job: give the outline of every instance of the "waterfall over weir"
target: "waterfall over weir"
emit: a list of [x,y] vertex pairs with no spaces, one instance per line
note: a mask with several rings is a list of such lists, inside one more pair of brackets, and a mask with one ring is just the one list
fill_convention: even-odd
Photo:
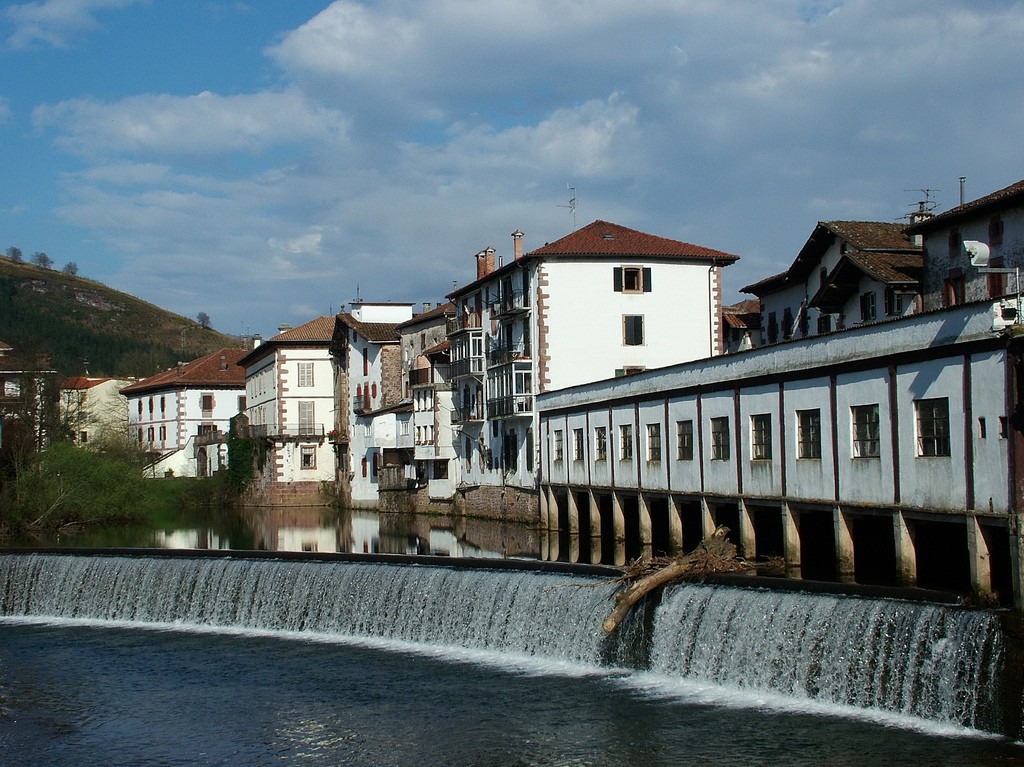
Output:
[[622,634],[610,642],[600,626],[613,605],[614,585],[594,576],[521,570],[310,560],[11,554],[0,556],[0,615],[249,629],[391,639],[505,653],[592,666],[629,664],[659,675],[799,699],[885,711],[990,731],[1003,731],[999,685],[1004,658],[1003,635],[998,618],[989,613],[906,602],[701,585],[681,585],[668,589],[655,610],[618,629]]

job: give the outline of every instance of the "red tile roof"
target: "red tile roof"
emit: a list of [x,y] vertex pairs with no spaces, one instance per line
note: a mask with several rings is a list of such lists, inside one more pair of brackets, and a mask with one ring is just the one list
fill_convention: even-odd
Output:
[[527,253],[525,257],[539,257],[573,255],[582,256],[650,257],[682,259],[705,259],[731,263],[738,260],[738,256],[694,244],[656,236],[604,221],[597,220],[581,229],[533,251]]
[[355,331],[368,340],[374,343],[397,343],[400,339],[398,331],[399,323],[361,322],[345,312],[337,315],[337,320]]
[[237,363],[247,354],[247,350],[227,348],[219,350],[185,364],[169,369],[131,385],[121,390],[121,394],[135,394],[166,389],[197,388],[245,388],[245,369]]
[[313,341],[330,342],[333,336],[335,321],[335,316],[322,316],[303,324],[280,333],[268,339],[267,343],[273,343],[303,341]]

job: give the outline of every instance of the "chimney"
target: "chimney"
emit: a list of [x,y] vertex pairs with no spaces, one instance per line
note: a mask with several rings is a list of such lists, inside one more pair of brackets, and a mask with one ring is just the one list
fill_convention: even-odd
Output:
[[278,326],[278,329],[279,333],[283,333],[292,329],[292,326],[289,324],[282,324]]
[[521,259],[523,255],[523,244],[522,240],[524,233],[518,229],[511,234],[514,241],[514,256],[515,260]]
[[220,371],[226,371],[228,367],[227,362],[226,355],[222,354],[220,356]]
[[255,334],[252,336],[251,349],[254,349],[260,346],[262,342],[262,336],[259,334]]
[[494,272],[495,258],[495,250],[492,248],[488,248],[477,253],[475,257],[477,265],[477,280],[481,279]]
[[432,310],[432,303],[430,302],[423,302],[422,306],[423,308],[422,307],[423,314]]
[[959,179],[960,201],[959,205],[963,206],[966,202],[966,176],[960,176]]

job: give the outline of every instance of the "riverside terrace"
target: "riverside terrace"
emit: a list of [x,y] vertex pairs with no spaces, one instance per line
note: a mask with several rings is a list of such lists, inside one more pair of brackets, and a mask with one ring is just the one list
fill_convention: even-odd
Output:
[[[987,600],[1024,607],[1020,525],[1024,447],[1021,430],[1022,337],[1002,328],[1000,303],[983,302],[922,314],[883,323],[560,390],[539,396],[541,526],[570,533],[569,560],[623,562],[628,557],[690,548],[717,525],[728,525],[744,557],[783,557],[788,577],[935,588],[973,593]],[[557,535],[547,558],[558,558]]]

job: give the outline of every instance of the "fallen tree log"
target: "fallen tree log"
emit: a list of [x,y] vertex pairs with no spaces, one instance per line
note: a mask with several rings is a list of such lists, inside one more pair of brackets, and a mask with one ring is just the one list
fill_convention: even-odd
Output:
[[701,576],[710,573],[731,572],[748,568],[747,564],[737,557],[737,548],[727,539],[728,527],[719,527],[688,554],[674,559],[635,564],[622,580],[632,582],[627,588],[616,596],[616,607],[603,623],[603,630],[607,633],[614,632],[633,606],[652,590],[681,578]]

